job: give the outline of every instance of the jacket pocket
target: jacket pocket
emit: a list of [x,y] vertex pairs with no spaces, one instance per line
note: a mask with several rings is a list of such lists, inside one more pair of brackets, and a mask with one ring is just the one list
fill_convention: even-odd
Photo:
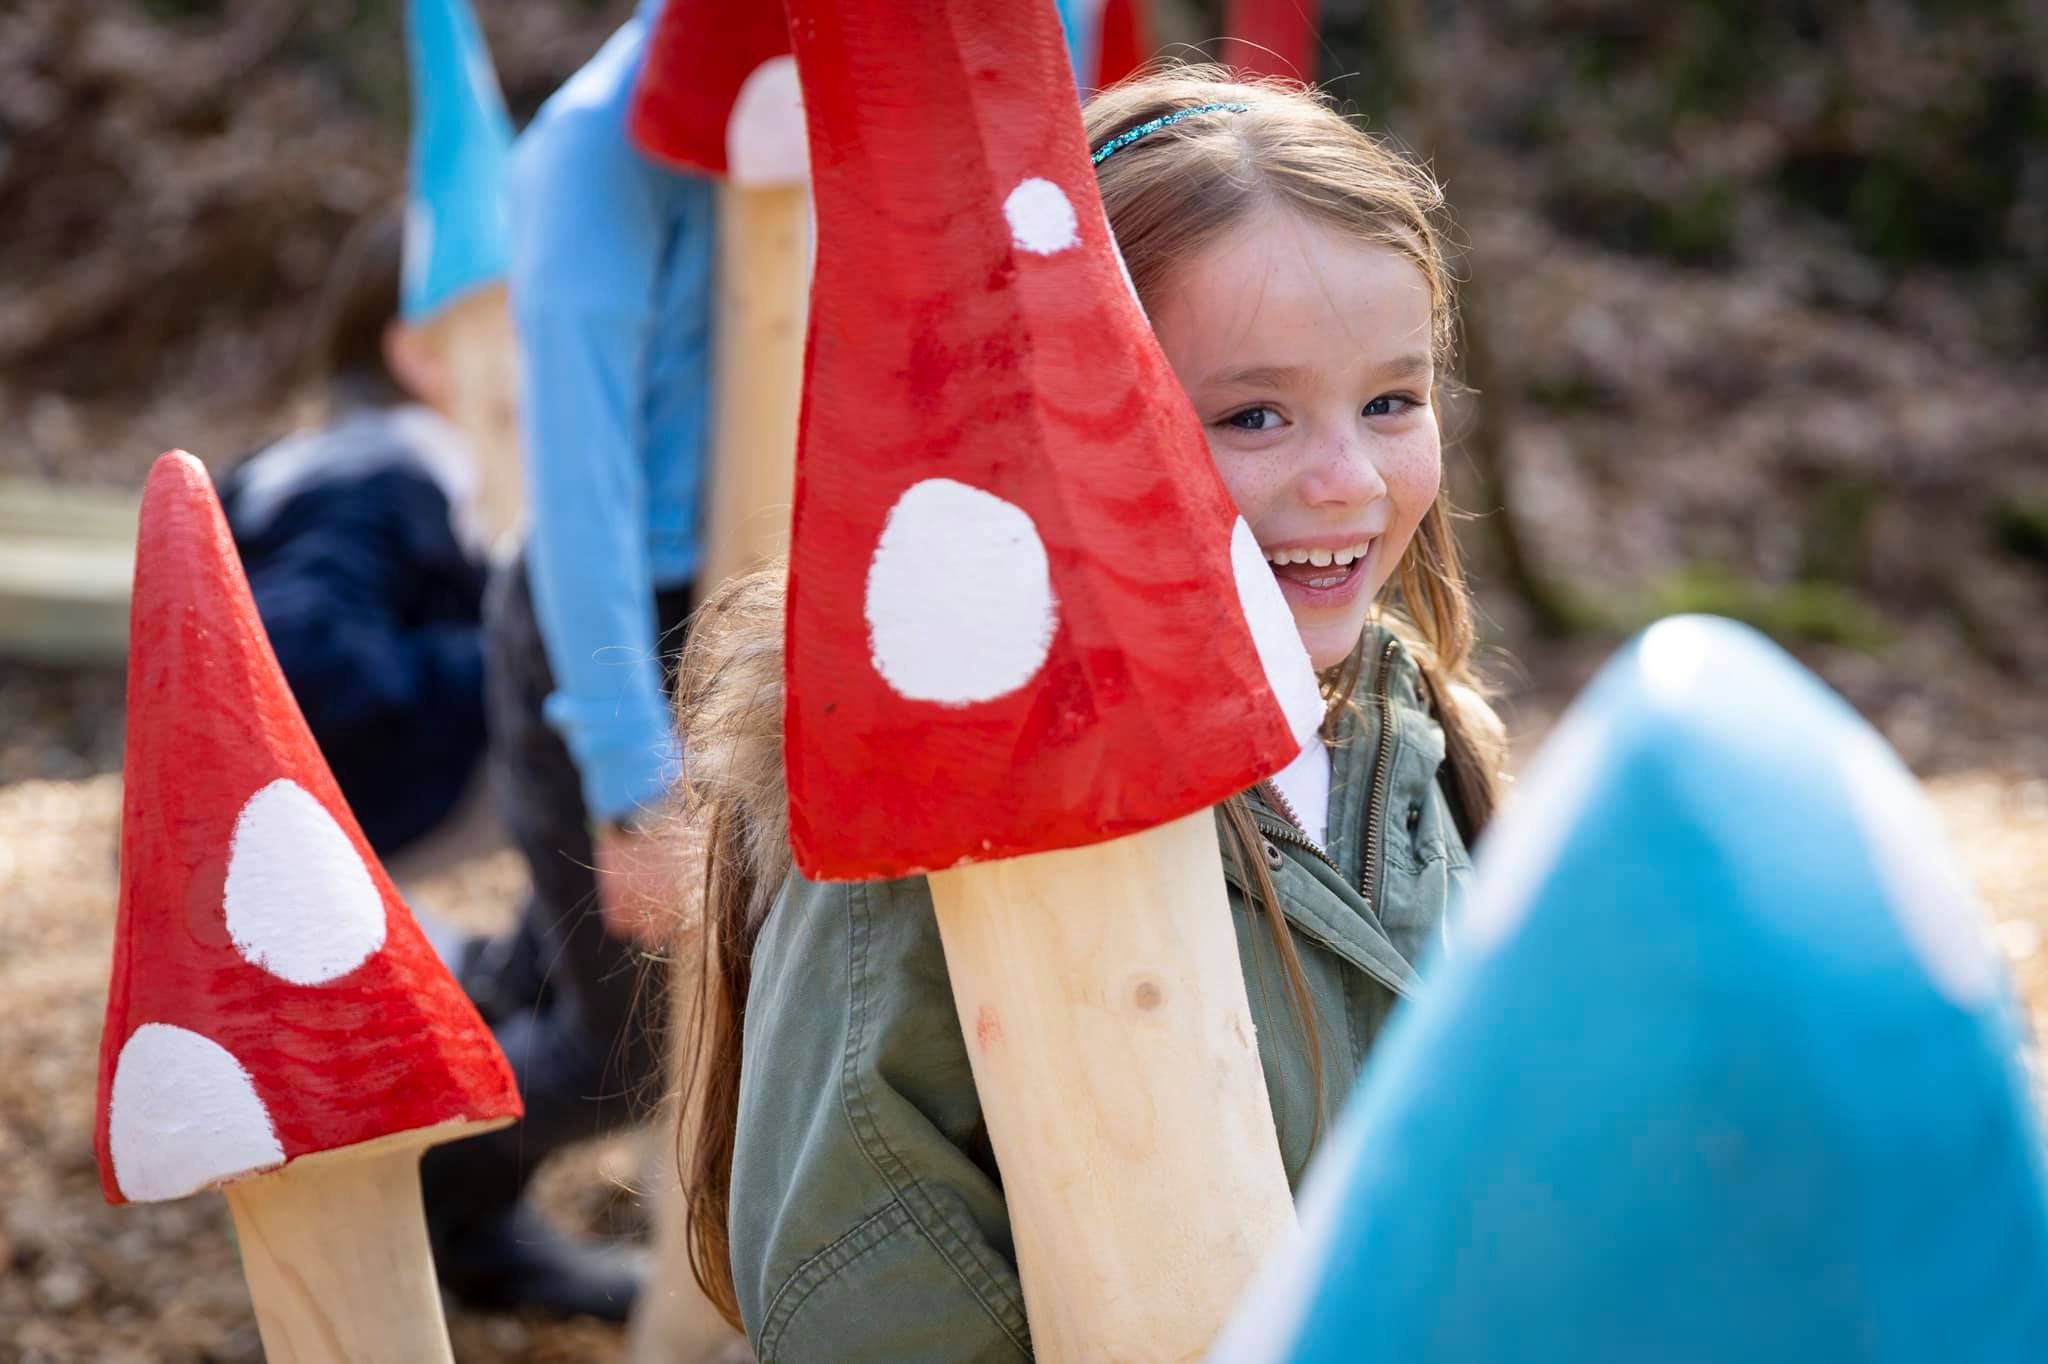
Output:
[[981,1263],[975,1273],[962,1273],[957,1255],[942,1252],[929,1227],[922,1226],[902,1199],[895,1198],[807,1259],[790,1276],[771,1301],[755,1345],[762,1364],[832,1364],[852,1358],[924,1363],[1020,1364],[1030,1358],[1018,1283],[1006,1263]]
[[1420,963],[1437,944],[1446,910],[1470,864],[1438,775],[1441,762],[1442,734],[1431,725],[1429,765],[1416,764],[1397,785],[1398,797],[1387,810],[1384,834],[1390,850],[1382,883],[1380,914],[1387,935],[1410,961]]
[[1392,773],[1387,802],[1382,814],[1384,839],[1390,865],[1421,866],[1435,849],[1418,821],[1424,815],[1446,754],[1446,740],[1439,723],[1422,710],[1405,710],[1400,717],[1401,745]]

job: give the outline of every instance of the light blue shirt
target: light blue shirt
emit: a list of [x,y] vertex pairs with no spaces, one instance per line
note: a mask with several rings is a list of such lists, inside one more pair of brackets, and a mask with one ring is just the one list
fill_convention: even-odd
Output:
[[684,585],[696,570],[711,383],[711,305],[716,200],[711,182],[660,167],[633,148],[626,129],[628,102],[660,4],[647,3],[545,104],[516,145],[512,184],[513,242],[510,289],[522,354],[522,425],[527,455],[530,516],[527,561],[535,608],[556,684],[544,714],[563,736],[581,774],[586,805],[595,818],[619,818],[660,797],[676,775],[678,751],[656,659],[654,589]]

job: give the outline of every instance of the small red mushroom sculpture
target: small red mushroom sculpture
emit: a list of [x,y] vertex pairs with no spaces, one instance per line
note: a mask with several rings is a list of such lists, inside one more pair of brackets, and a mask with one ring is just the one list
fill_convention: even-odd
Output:
[[786,551],[809,273],[810,222],[804,131],[798,84],[781,0],[672,0],[658,17],[629,111],[629,132],[643,152],[678,169],[719,179],[714,444],[701,587],[708,591],[726,578]]
[[96,1149],[109,1202],[169,1200],[222,1185],[232,1210],[265,1351],[271,1361],[447,1361],[450,1355],[419,1199],[418,1156],[424,1148],[512,1122],[521,1112],[512,1074],[495,1041],[405,908],[345,804],[286,684],[258,619],[211,482],[197,459],[175,451],[154,465],[142,505],[132,606],[119,911],[100,1063]]
[[1256,1266],[1292,1222],[1292,1209],[1249,1017],[1211,806],[1292,761],[1322,720],[1323,702],[1285,601],[1212,465],[1200,428],[1127,284],[1097,193],[1053,9],[1001,0],[790,0],[791,30],[803,83],[819,229],[792,544],[785,715],[793,852],[807,876],[855,880],[929,871],[955,1000],[1004,1184],[1039,1359],[1197,1359]]

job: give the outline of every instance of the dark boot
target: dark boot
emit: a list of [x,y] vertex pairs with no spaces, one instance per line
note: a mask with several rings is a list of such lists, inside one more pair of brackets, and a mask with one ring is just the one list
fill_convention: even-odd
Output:
[[452,959],[443,958],[485,1021],[495,1026],[519,1011],[548,1008],[554,995],[547,977],[547,950],[536,925],[540,918],[530,902],[513,928],[505,933],[468,938]]
[[522,1197],[531,1174],[551,1155],[569,1144],[623,1128],[637,1114],[606,1041],[588,1035],[568,1000],[557,998],[549,1008],[524,1010],[497,1022],[496,1036],[512,1066],[526,1111],[513,1125],[426,1151],[421,1162],[422,1196],[442,1284],[463,1303],[480,1307],[530,1307],[554,1313],[582,1313],[622,1320],[643,1271],[638,1255],[571,1239],[549,1225]]
[[437,1228],[433,1240],[441,1286],[463,1305],[478,1310],[528,1309],[559,1317],[583,1315],[614,1323],[626,1322],[646,1274],[647,1256],[633,1247],[572,1239],[559,1231],[530,1203],[523,1199],[483,1221],[463,1228]]

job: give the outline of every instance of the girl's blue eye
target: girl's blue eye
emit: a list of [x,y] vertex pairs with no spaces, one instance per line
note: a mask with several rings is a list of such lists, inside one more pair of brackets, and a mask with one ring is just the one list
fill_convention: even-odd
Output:
[[1415,405],[1411,399],[1395,395],[1382,395],[1369,402],[1364,409],[1364,415],[1370,417],[1391,415]]
[[1279,416],[1272,408],[1262,406],[1245,409],[1224,418],[1224,424],[1240,430],[1251,431],[1264,431],[1274,429],[1280,424]]

